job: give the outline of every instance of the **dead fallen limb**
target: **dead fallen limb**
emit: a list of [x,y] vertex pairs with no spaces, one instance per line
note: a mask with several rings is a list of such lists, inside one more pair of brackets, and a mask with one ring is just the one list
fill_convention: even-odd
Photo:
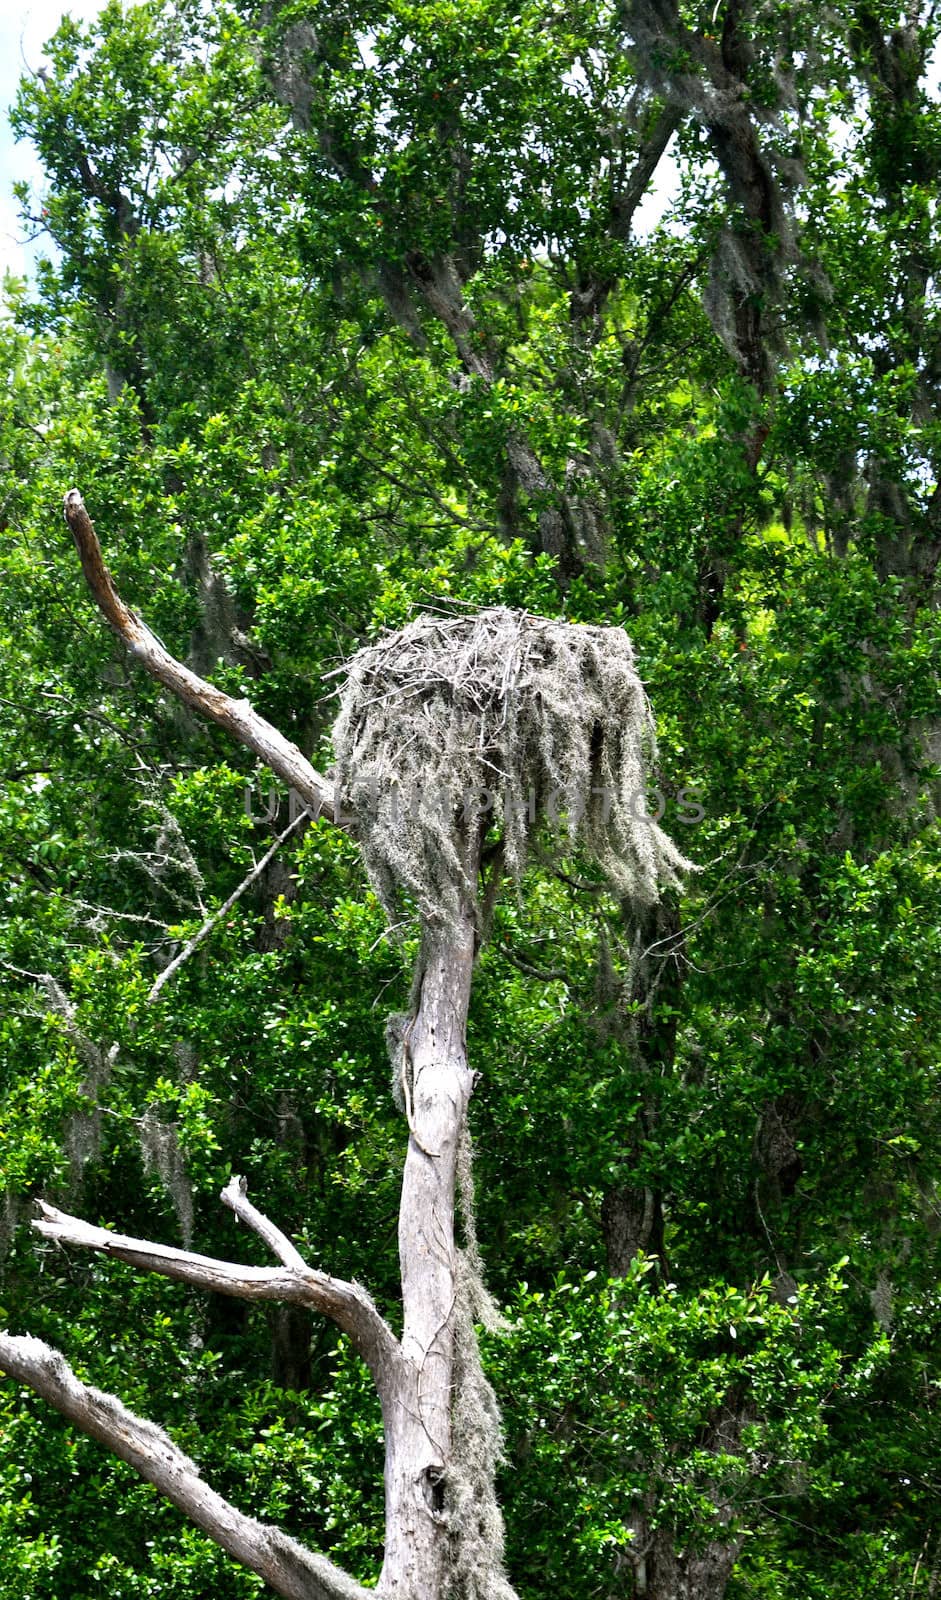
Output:
[[33,1389],[64,1416],[135,1469],[235,1559],[260,1576],[285,1600],[368,1600],[371,1594],[323,1555],[310,1552],[276,1528],[260,1522],[237,1510],[202,1479],[198,1468],[156,1424],[129,1411],[118,1398],[80,1382],[62,1355],[38,1339],[0,1333],[0,1371]]

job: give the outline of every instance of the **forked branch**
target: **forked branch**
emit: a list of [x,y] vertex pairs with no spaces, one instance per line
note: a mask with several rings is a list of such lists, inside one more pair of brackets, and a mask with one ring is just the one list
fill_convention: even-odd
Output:
[[253,751],[298,795],[314,817],[323,816],[336,823],[331,782],[314,768],[298,748],[255,711],[247,699],[236,700],[198,676],[174,658],[168,650],[118,594],[104,560],[95,530],[78,489],[72,488],[64,498],[64,514],[78,550],[85,577],[93,597],[113,630],[150,674],[192,708],[218,724]]
[[268,1300],[303,1305],[332,1319],[348,1336],[371,1372],[381,1397],[386,1393],[401,1356],[397,1340],[364,1288],[310,1268],[287,1238],[247,1201],[243,1179],[233,1178],[221,1196],[224,1203],[259,1234],[281,1261],[280,1267],[266,1268],[241,1265],[107,1230],[65,1213],[43,1201],[38,1202],[41,1215],[32,1225],[47,1238],[112,1256],[140,1270],[155,1272],[194,1287],[248,1300]]
[[0,1369],[16,1381],[29,1385],[64,1416],[133,1467],[228,1553],[261,1577],[286,1600],[370,1600],[371,1594],[323,1555],[310,1552],[276,1528],[241,1513],[203,1481],[198,1468],[159,1427],[127,1410],[119,1399],[80,1382],[61,1354],[38,1339],[0,1334]]

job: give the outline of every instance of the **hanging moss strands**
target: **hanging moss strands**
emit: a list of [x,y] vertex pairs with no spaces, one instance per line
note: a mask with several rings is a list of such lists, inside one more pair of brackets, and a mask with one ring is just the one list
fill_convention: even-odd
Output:
[[583,846],[616,892],[641,906],[650,904],[690,866],[663,831],[646,814],[644,798],[655,746],[652,716],[628,637],[622,629],[568,624],[501,607],[464,615],[425,614],[354,655],[348,664],[334,734],[336,798],[359,841],[375,892],[392,918],[400,890],[413,896],[424,919],[451,921],[460,898],[477,895],[467,867],[469,842],[489,821],[500,821],[506,869],[516,878],[523,869],[531,836],[543,824],[558,839]]

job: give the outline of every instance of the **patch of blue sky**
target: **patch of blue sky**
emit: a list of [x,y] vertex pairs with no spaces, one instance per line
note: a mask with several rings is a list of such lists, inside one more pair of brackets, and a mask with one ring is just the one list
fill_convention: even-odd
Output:
[[0,10],[0,275],[28,276],[39,256],[51,252],[51,243],[41,235],[31,239],[32,229],[21,219],[19,206],[13,194],[14,183],[25,181],[38,193],[42,191],[43,173],[35,152],[27,141],[16,142],[8,118],[22,74],[37,71],[43,64],[43,46],[56,30],[63,15],[68,14],[79,23],[93,19],[102,8],[103,0],[33,0],[9,0]]

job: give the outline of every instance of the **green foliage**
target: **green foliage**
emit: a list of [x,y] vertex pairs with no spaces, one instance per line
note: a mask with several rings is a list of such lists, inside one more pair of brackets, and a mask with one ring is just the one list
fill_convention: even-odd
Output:
[[[329,1329],[199,1296],[43,1245],[25,1226],[37,1194],[97,1221],[253,1263],[265,1258],[216,1203],[232,1168],[316,1266],[365,1281],[394,1324],[399,1311],[395,1229],[404,1126],[390,1098],[384,1018],[406,1003],[412,929],[392,943],[352,842],[320,822],[295,835],[150,1003],[155,977],[246,877],[290,815],[248,755],[173,704],[112,641],[84,589],[58,507],[70,483],[82,485],[120,590],[178,655],[257,708],[324,765],[343,661],[419,609],[500,607],[629,631],[658,725],[662,827],[703,870],[638,926],[569,847],[542,848],[498,904],[479,965],[471,1018],[479,1230],[489,1278],[512,1323],[484,1352],[507,1416],[508,1562],[521,1596],[635,1594],[644,1541],[687,1552],[742,1542],[712,1600],[929,1600],[938,1584],[938,1271],[939,645],[938,108],[930,72],[939,26],[926,7],[907,32],[892,6],[683,8],[675,26],[663,7],[576,4],[221,5],[114,2],[86,29],[66,17],[12,114],[47,173],[42,199],[20,198],[51,244],[34,286],[12,285],[0,332],[0,1168],[4,1188],[2,1322],[60,1345],[82,1374],[168,1427],[223,1492],[374,1580],[381,1546],[380,1426],[367,1380]],[[156,1595],[238,1600],[261,1591],[131,1474],[9,1385],[0,1396],[0,1600]],[[678,197],[655,228],[626,214],[635,164],[669,113]]]
[[[743,1291],[722,1283],[684,1294],[673,1283],[657,1291],[650,1282],[655,1263],[638,1256],[627,1280],[605,1284],[591,1272],[582,1281],[561,1276],[547,1292],[522,1289],[509,1335],[493,1353],[511,1401],[507,1419],[516,1472],[506,1482],[526,1580],[521,1593],[537,1595],[563,1582],[573,1549],[582,1557],[587,1582],[602,1583],[615,1550],[630,1551],[651,1496],[657,1504],[655,1527],[669,1527],[679,1546],[706,1541],[719,1525],[717,1501],[733,1518],[721,1535],[751,1538],[776,1500],[793,1497],[799,1474],[816,1500],[829,1487],[813,1473],[826,1437],[825,1404],[839,1383],[851,1382],[859,1399],[866,1383],[845,1372],[834,1336],[839,1334],[839,1279],[832,1273],[819,1293],[806,1287],[781,1300],[767,1279]],[[568,1548],[557,1539],[560,1526],[567,1530]]]

